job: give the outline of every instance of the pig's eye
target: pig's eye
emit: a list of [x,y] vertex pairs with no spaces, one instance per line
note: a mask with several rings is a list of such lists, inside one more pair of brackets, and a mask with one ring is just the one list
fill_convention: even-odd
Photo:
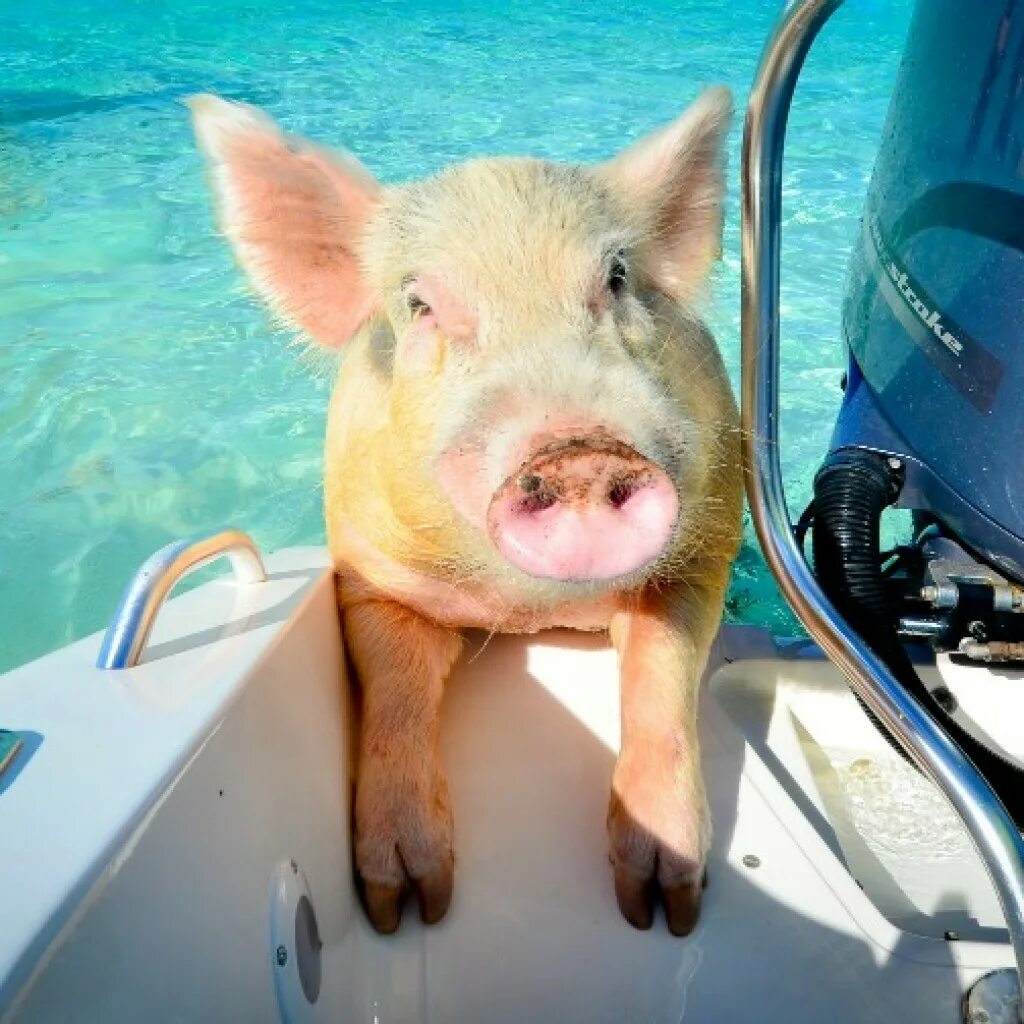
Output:
[[627,281],[627,266],[624,257],[620,254],[616,254],[610,259],[607,281],[607,287],[612,294],[617,297],[624,292]]
[[411,315],[414,321],[422,315],[427,315],[432,312],[431,308],[425,301],[412,291],[406,291],[406,302]]

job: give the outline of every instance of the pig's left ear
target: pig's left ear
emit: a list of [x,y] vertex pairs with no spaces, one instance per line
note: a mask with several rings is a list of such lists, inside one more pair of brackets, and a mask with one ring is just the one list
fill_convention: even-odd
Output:
[[221,227],[257,291],[282,318],[325,346],[338,347],[345,343],[371,314],[374,307],[359,264],[358,247],[379,199],[380,186],[352,156],[327,152],[301,139],[286,137],[268,116],[253,106],[225,101],[209,94],[189,99],[198,141],[209,162]]
[[725,142],[732,112],[731,94],[726,87],[717,87],[704,91],[685,113],[675,121],[645,137],[596,170],[599,176],[618,193],[631,217],[636,217],[643,242],[641,246],[642,269],[653,288],[685,303],[699,296],[712,264],[721,255],[722,205],[724,190]]

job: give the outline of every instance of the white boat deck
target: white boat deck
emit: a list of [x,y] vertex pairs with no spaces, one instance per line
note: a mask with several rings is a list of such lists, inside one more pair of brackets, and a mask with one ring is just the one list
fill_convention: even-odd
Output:
[[[764,632],[725,626],[700,706],[703,759],[716,831],[701,923],[687,940],[670,937],[659,918],[647,934],[626,926],[615,907],[603,826],[618,735],[615,655],[597,637],[561,632],[530,638],[476,638],[448,687],[443,745],[457,823],[457,896],[444,923],[424,929],[411,905],[396,937],[378,937],[365,922],[352,887],[348,834],[352,718],[328,573],[322,551],[298,548],[268,559],[269,583],[242,588],[218,580],[169,603],[142,667],[119,674],[93,670],[98,636],[0,678],[1,725],[38,734],[36,747],[0,783],[4,927],[0,932],[0,1016],[19,1021],[116,1021],[589,1022],[899,1022],[956,1023],[961,995],[982,972],[1013,963],[992,893],[971,846],[940,800],[870,726],[832,669],[795,646],[780,654]],[[303,996],[290,928],[271,934],[271,886],[278,866],[292,859],[307,879],[323,942],[317,1001]]]

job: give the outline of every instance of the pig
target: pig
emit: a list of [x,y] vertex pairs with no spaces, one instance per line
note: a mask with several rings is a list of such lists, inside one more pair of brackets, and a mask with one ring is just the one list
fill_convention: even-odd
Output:
[[265,112],[206,94],[189,100],[200,148],[207,158],[219,223],[255,290],[284,323],[318,345],[344,351],[329,410],[325,451],[325,516],[345,643],[360,689],[361,719],[353,826],[354,859],[363,903],[373,927],[385,934],[398,928],[405,898],[414,891],[426,924],[445,916],[453,895],[453,817],[438,745],[442,692],[468,629],[521,633],[557,627],[608,632],[621,666],[621,747],[613,771],[607,820],[614,891],[622,915],[636,928],[650,928],[659,902],[673,935],[688,935],[698,919],[711,831],[695,728],[699,683],[720,620],[730,566],[739,546],[742,496],[737,412],[720,353],[698,311],[721,246],[725,141],[732,105],[726,88],[705,90],[681,116],[600,165],[586,166],[523,158],[473,159],[414,183],[384,186],[354,157],[283,133]]

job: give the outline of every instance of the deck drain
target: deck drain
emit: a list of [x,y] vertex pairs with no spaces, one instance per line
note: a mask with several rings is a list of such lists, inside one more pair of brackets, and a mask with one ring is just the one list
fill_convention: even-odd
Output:
[[322,945],[312,898],[305,875],[293,860],[284,860],[277,865],[271,877],[271,916],[270,957],[278,1003],[283,1020],[296,1023],[308,1019],[308,1009],[318,1000],[322,983]]
[[1012,969],[997,969],[981,977],[964,996],[962,1006],[962,1017],[965,1024],[1020,1024],[1021,994],[1016,971]]

